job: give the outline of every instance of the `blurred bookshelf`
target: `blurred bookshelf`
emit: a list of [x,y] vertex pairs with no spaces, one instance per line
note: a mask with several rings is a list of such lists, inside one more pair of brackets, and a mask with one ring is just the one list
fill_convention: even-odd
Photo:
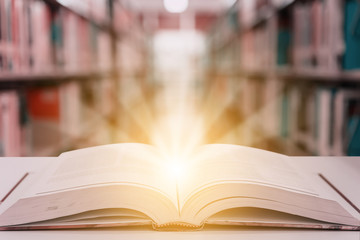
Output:
[[[188,104],[196,105],[204,120],[204,143],[233,143],[262,148],[291,155],[360,155],[360,37],[359,2],[355,0],[334,1],[330,0],[238,0],[225,11],[206,12],[202,9],[182,14],[163,13],[161,3],[158,12],[149,9],[131,8],[131,1],[113,0],[2,0],[0,4],[0,156],[54,156],[64,151],[89,146],[119,142],[135,142],[150,143],[150,133],[154,124],[165,113],[161,96],[172,79],[171,70],[157,66],[162,55],[155,52],[156,35],[164,30],[196,33],[202,48],[205,34],[206,46],[187,60],[190,69],[181,68],[185,77],[187,71],[193,72],[195,77],[189,85],[196,101]],[[171,27],[167,23],[175,20],[179,23]]]
[[124,82],[134,81],[143,83],[148,66],[147,57],[149,49],[147,34],[139,23],[138,16],[130,11],[117,0],[88,0],[76,1],[54,0],[2,0],[0,4],[0,156],[55,156],[64,151],[76,148],[123,141],[126,134],[114,130],[125,124],[132,125],[132,120],[125,115],[121,96],[129,90],[124,86]]
[[[235,114],[231,115],[236,118],[238,133],[233,139],[237,139],[239,144],[248,145],[293,155],[360,155],[360,28],[358,11],[360,7],[359,1],[353,0],[336,1],[330,0],[256,0],[252,1],[238,0],[230,9],[219,18],[207,35],[207,52],[203,62],[205,67],[204,78],[207,85],[207,92],[214,92],[218,99],[219,105],[227,105]],[[222,96],[228,96],[226,102]]]

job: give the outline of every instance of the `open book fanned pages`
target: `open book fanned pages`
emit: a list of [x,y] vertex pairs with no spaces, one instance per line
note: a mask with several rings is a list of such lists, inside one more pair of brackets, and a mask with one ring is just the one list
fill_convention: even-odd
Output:
[[[170,166],[174,162],[151,145],[124,143],[87,148],[63,153],[42,170],[37,173],[30,173],[28,179],[18,187],[4,203],[0,205],[0,225],[2,230],[15,229],[50,229],[150,225],[159,230],[201,229],[205,225],[233,225],[355,230],[360,230],[360,220],[343,203],[339,202],[339,196],[335,191],[325,187],[326,183],[315,173],[303,171],[294,165],[295,161],[287,156],[253,148],[226,144],[215,144],[201,146],[180,160],[181,166]],[[176,174],[180,168],[184,172],[181,176]]]

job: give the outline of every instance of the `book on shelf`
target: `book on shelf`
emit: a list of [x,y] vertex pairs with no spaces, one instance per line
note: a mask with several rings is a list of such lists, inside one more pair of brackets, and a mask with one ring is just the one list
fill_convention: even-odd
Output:
[[336,94],[334,98],[334,104],[335,108],[334,117],[334,147],[333,147],[335,155],[350,155],[354,156],[359,155],[360,151],[358,146],[359,142],[359,129],[360,107],[360,91],[351,89],[340,89]]
[[0,95],[0,156],[20,156],[22,153],[21,145],[22,139],[22,127],[20,121],[20,114],[19,101],[18,94],[14,91],[10,91],[6,92],[1,92]]
[[279,135],[284,138],[286,138],[289,136],[290,132],[289,126],[290,118],[290,113],[289,115],[290,109],[290,102],[289,89],[287,88],[286,87],[283,94],[281,97],[281,111],[280,130]]
[[29,173],[25,179],[0,206],[0,225],[2,230],[19,229],[46,229],[150,225],[159,230],[173,230],[200,229],[205,225],[260,226],[329,229],[360,230],[360,222],[354,209],[316,173],[305,170],[288,156],[253,148],[226,144],[204,145],[186,155],[167,155],[150,145],[131,143],[122,143],[88,148],[62,153],[55,161],[49,161],[45,169],[37,173]]
[[[29,133],[31,151],[31,155],[44,155],[38,151],[41,149],[57,149],[65,146],[82,134],[83,127],[87,122],[83,114],[84,106],[82,99],[82,89],[80,83],[77,81],[73,81],[54,86],[30,89],[26,91],[26,98],[29,115],[31,135]],[[45,154],[46,155],[53,154],[55,153],[50,152]]]
[[309,152],[313,154],[316,150],[315,124],[314,123],[316,119],[315,114],[315,89],[312,87],[308,87],[301,90],[301,99],[300,101],[298,133],[300,142],[304,145]]
[[291,34],[290,28],[287,26],[287,22],[285,21],[280,21],[277,36],[277,53],[276,58],[277,66],[288,66],[290,63],[290,54]]
[[337,90],[336,88],[326,87],[320,87],[316,90],[315,97],[315,122],[314,122],[316,145],[315,143],[316,149],[316,154],[322,156],[326,156],[333,155],[334,139],[334,97],[336,96]]
[[[111,70],[111,43],[112,35],[106,30],[94,23],[100,21],[102,17],[104,23],[109,21],[107,11],[107,1],[86,1],[82,4],[74,3],[66,3],[72,11],[64,7],[58,7],[54,8],[53,4],[48,1],[40,0],[4,0],[0,2],[0,72],[5,73],[20,74],[35,73],[39,74],[44,73],[51,73],[54,71],[64,71],[68,73],[99,71],[105,72]],[[77,11],[77,7],[83,5],[85,9]],[[89,19],[81,17],[82,12],[85,16],[89,16]],[[94,9],[92,14],[89,9]]]
[[359,98],[357,99],[352,99],[349,103],[348,109],[349,115],[348,114],[349,117],[347,127],[347,133],[349,138],[348,143],[347,155],[350,156],[358,156],[360,153],[360,100]]
[[289,127],[288,133],[291,138],[293,142],[297,143],[299,142],[298,131],[299,122],[300,100],[301,92],[300,94],[300,89],[295,87],[291,87],[288,91],[289,110],[288,112],[289,124],[288,129]]
[[[30,89],[26,92],[26,98],[28,105],[30,124],[31,136],[31,141],[30,146],[32,154],[39,155],[45,155],[38,152],[42,149],[48,148],[51,146],[58,146],[61,141],[61,133],[60,129],[61,123],[61,108],[60,91],[60,87],[57,86],[53,87],[49,87]],[[46,153],[47,155],[52,153]]]
[[352,70],[360,68],[360,61],[359,57],[360,51],[360,41],[359,36],[360,32],[359,19],[360,17],[358,12],[360,7],[360,2],[353,0],[346,0],[344,8],[344,36],[346,48],[343,59],[343,68],[346,70]]

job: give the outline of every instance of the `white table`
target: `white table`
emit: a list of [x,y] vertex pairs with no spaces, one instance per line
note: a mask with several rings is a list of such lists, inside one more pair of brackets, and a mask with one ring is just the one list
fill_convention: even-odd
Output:
[[[56,239],[76,240],[109,239],[170,239],[174,240],[179,239],[204,239],[208,240],[215,239],[275,239],[279,240],[284,239],[340,239],[344,240],[349,239],[360,240],[360,231],[301,230],[291,229],[253,228],[228,228],[206,229],[201,231],[189,232],[160,232],[154,231],[148,228],[128,229],[111,229],[79,230],[12,231],[0,231],[0,240],[34,239],[38,240],[45,239],[57,240]],[[323,174],[346,196],[358,207],[360,207],[360,157],[293,157],[294,161],[298,162],[303,166],[313,171],[317,171]],[[0,158],[0,196],[9,189],[9,184],[13,185],[16,180],[25,172],[38,170],[45,162],[52,161],[56,161],[56,158]]]

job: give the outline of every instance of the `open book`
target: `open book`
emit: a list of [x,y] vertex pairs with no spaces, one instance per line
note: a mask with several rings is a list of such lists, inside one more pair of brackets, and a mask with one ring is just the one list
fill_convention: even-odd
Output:
[[56,161],[51,161],[44,171],[33,175],[31,184],[21,190],[21,197],[10,203],[5,202],[0,207],[0,225],[2,230],[11,229],[39,229],[151,225],[156,229],[199,229],[206,225],[226,225],[265,226],[359,230],[360,221],[351,215],[334,197],[335,192],[325,192],[318,183],[321,179],[317,174],[298,171],[289,157],[279,154],[253,148],[223,144],[204,145],[182,159],[175,161],[163,155],[154,147],[142,144],[126,143],[100,146],[67,152],[60,155]]

